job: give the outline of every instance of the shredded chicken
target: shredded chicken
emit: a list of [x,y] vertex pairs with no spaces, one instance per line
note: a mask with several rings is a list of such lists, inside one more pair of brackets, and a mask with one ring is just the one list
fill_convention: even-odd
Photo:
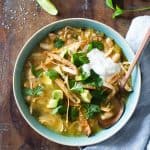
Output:
[[49,57],[53,60],[55,60],[59,62],[59,63],[64,65],[65,66],[69,67],[71,70],[72,68],[72,70],[75,76],[78,72],[78,71],[75,65],[74,65],[69,61],[68,60],[63,58],[58,55],[48,52],[49,53],[47,53]]
[[61,89],[69,100],[76,104],[79,104],[80,103],[80,99],[78,98],[76,98],[78,97],[74,95],[76,94],[73,94],[69,91],[65,85],[63,80],[59,79],[56,79],[55,82]]
[[67,106],[66,119],[66,123],[68,126],[69,116],[69,99],[67,97]]
[[85,118],[81,111],[78,113],[80,113],[79,116],[80,125],[83,132],[88,136],[90,136],[92,132],[92,131],[87,119]]
[[30,68],[28,72],[29,78],[29,86],[32,90],[33,86],[33,82],[35,78],[33,74],[32,73],[31,69]]
[[121,76],[121,73],[117,73],[115,74],[109,78],[107,79],[107,83],[111,84],[112,85],[116,83],[118,83],[118,82],[121,78],[122,74]]
[[79,49],[82,42],[75,42],[70,44],[66,46],[65,46],[59,50],[62,51],[63,51],[67,49],[70,53],[74,53],[77,52],[78,48]]
[[62,65],[62,67],[61,67],[63,71],[72,75],[76,75],[76,71],[68,67]]
[[111,99],[116,93],[116,91],[115,87],[110,84],[105,82],[103,85],[103,86],[108,88],[111,89],[112,92],[107,96],[107,100]]
[[97,88],[93,86],[86,84],[88,85],[83,85],[83,88],[91,90],[93,90]]
[[112,54],[113,50],[113,46],[112,48],[109,48],[109,50],[105,52],[105,56],[108,57]]
[[112,105],[109,103],[106,104],[106,105],[102,103],[101,106],[101,111],[108,112],[110,112],[112,109]]
[[114,116],[114,114],[111,110],[110,112],[104,112],[101,116],[101,120],[104,120],[109,119]]
[[40,47],[43,49],[47,50],[51,50],[53,47],[53,45],[51,44],[44,43],[40,43]]

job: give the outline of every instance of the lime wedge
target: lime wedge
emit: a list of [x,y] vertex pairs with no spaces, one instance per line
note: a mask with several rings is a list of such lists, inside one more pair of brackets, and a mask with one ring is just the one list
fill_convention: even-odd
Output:
[[57,15],[58,11],[53,3],[49,0],[37,0],[37,1],[42,8],[47,12],[52,15]]

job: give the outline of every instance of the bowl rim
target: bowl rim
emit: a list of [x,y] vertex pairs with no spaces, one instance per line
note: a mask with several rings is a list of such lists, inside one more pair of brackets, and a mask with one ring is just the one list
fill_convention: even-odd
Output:
[[118,126],[117,130],[116,130],[108,135],[104,138],[98,141],[93,142],[86,144],[88,143],[81,144],[81,143],[77,145],[78,144],[70,144],[69,142],[65,142],[65,143],[53,138],[48,136],[41,132],[35,127],[32,124],[27,118],[24,114],[22,110],[21,109],[19,102],[18,102],[15,90],[15,74],[18,62],[19,59],[21,55],[25,48],[28,44],[33,38],[35,36],[40,32],[50,26],[56,24],[61,23],[67,21],[74,20],[74,21],[78,20],[83,21],[87,21],[102,25],[104,26],[113,32],[127,45],[128,45],[130,53],[133,53],[131,54],[135,55],[133,51],[125,39],[121,34],[116,31],[111,27],[99,21],[93,19],[81,18],[66,18],[68,19],[63,19],[55,21],[46,25],[39,29],[35,32],[30,37],[25,43],[18,54],[15,63],[13,73],[13,93],[15,101],[20,112],[24,119],[34,131],[35,131],[40,135],[45,138],[53,142],[64,145],[69,146],[85,146],[92,145],[103,142],[104,141],[111,138],[114,135],[119,131],[125,126],[132,116],[134,112],[137,107],[138,101],[139,103],[139,99],[141,92],[141,72],[140,67],[141,66],[137,65],[137,73],[139,76],[139,92],[137,97],[138,97],[136,101],[134,109],[131,109],[131,111],[128,115],[125,122]]

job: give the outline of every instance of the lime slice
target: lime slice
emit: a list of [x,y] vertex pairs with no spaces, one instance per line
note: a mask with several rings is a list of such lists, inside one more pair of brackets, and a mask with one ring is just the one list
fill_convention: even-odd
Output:
[[37,1],[42,8],[47,12],[52,15],[57,15],[58,11],[54,5],[50,0],[37,0]]

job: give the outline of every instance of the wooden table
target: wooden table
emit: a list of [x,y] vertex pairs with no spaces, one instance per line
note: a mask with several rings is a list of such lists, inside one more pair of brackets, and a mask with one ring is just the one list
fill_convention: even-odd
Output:
[[[1,0],[0,3],[0,150],[50,150],[48,149],[56,150],[60,149],[65,150],[74,150],[79,148],[66,147],[66,146],[59,145],[45,139],[32,130],[22,117],[19,112],[16,106],[13,95],[12,88],[12,76],[14,64],[17,56],[21,48],[29,37],[36,31],[45,25],[57,20],[65,18],[74,17],[82,17],[95,19],[104,23],[112,27],[116,30],[123,35],[125,35],[127,31],[130,24],[132,18],[136,16],[143,15],[150,15],[150,11],[146,11],[141,13],[131,13],[119,18],[115,20],[111,19],[112,11],[105,6],[104,0],[55,0],[54,2],[59,10],[59,16],[51,16],[45,12],[38,6],[34,0]],[[121,0],[120,6],[126,8],[150,6],[150,0],[125,0],[124,3]]]

